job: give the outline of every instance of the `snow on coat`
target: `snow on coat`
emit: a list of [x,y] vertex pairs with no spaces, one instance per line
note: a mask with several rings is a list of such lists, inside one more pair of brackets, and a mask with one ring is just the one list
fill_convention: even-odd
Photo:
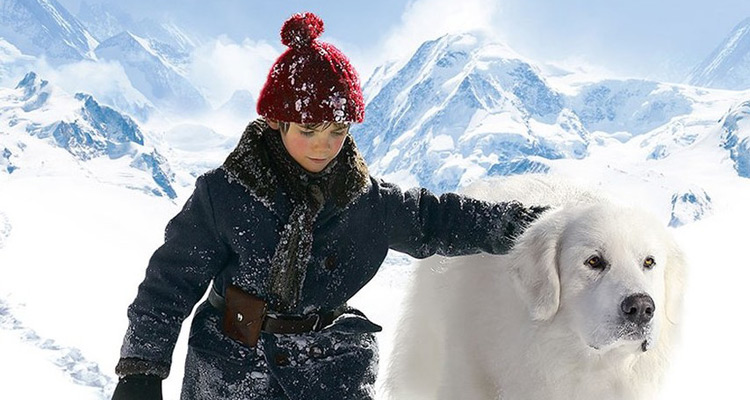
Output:
[[[180,326],[211,284],[221,294],[229,284],[268,300],[272,258],[293,207],[280,184],[269,188],[268,182],[276,182],[275,171],[266,164],[263,145],[248,146],[248,141],[258,140],[264,134],[279,134],[260,120],[249,125],[237,148],[256,148],[242,159],[254,168],[256,179],[244,179],[226,164],[197,178],[195,190],[182,209],[167,225],[164,244],[154,252],[135,300],[128,308],[129,323],[117,369],[119,376],[144,373],[167,377]],[[418,187],[404,192],[396,186],[368,176],[365,186],[350,192],[347,204],[327,200],[312,228],[312,249],[294,313],[301,314],[329,310],[342,306],[374,277],[390,248],[422,259],[434,254],[457,255],[481,252],[502,253],[509,251],[514,239],[535,215],[519,203],[488,203],[449,193],[439,197]],[[371,399],[377,366],[377,348],[374,333],[381,329],[357,310],[350,309],[322,331],[291,335],[276,335],[263,332],[257,348],[249,348],[221,333],[221,312],[206,302],[198,306],[191,328],[183,389],[183,399]],[[360,157],[355,147],[352,153],[347,157]],[[258,177],[258,170],[270,175]]]

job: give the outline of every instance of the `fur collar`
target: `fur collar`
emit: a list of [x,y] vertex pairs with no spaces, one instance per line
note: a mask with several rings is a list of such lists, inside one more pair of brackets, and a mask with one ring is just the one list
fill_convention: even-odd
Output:
[[311,173],[305,170],[289,155],[284,146],[279,131],[271,129],[265,121],[258,119],[248,126],[235,150],[230,154],[223,166],[229,176],[237,180],[272,210],[278,212],[279,208],[273,201],[279,190],[283,190],[293,206],[281,231],[279,241],[272,257],[270,277],[268,284],[269,301],[273,310],[289,313],[299,312],[299,304],[308,264],[312,254],[313,233],[315,224],[321,211],[326,203],[330,203],[338,210],[343,210],[367,189],[369,181],[366,165],[356,148],[351,136],[347,136],[341,151],[333,161],[320,173]]
[[[327,190],[324,190],[325,202],[332,201],[337,208],[343,209],[365,192],[370,185],[368,169],[351,136],[347,136],[341,151],[335,160],[322,172],[318,174],[310,173],[298,166],[298,182],[280,182],[281,173],[279,163],[274,162],[270,143],[271,135],[280,135],[279,131],[272,129],[261,117],[247,126],[237,146],[229,155],[222,166],[230,177],[238,182],[265,204],[273,205],[278,189],[290,185],[306,185],[315,181],[325,180]],[[288,158],[293,161],[287,153]]]

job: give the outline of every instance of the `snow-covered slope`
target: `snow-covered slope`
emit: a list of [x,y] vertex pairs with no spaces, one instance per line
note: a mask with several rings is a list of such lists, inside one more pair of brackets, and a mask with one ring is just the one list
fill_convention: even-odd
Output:
[[132,17],[115,5],[111,5],[97,2],[91,3],[87,1],[82,1],[79,5],[78,11],[72,10],[81,23],[87,28],[94,38],[101,42],[129,29],[124,26],[132,26],[134,22]]
[[719,46],[703,61],[693,69],[686,81],[693,85],[725,89],[741,90],[750,88],[750,17],[739,23]]
[[205,112],[210,109],[209,105],[202,95],[180,72],[159,49],[157,44],[129,32],[123,32],[101,43],[95,50],[96,55],[103,60],[110,60],[119,62],[123,67],[133,86],[146,96],[149,100],[161,110],[180,115],[188,115]]
[[55,0],[0,0],[0,36],[16,46],[25,54],[45,57],[51,64],[58,64],[95,58],[93,51],[98,43],[79,21]]
[[[134,296],[151,252],[162,242],[165,224],[179,209],[173,202],[122,186],[106,184],[82,175],[70,165],[61,163],[59,159],[46,158],[49,170],[25,175],[20,171],[11,175],[0,173],[0,213],[12,227],[0,252],[0,376],[0,399],[109,399],[117,379],[113,372],[126,323],[125,309]],[[165,398],[177,398],[171,391]]]
[[677,227],[703,219],[712,213],[712,198],[702,189],[697,188],[693,189],[688,189],[681,193],[675,193],[672,197],[672,208],[671,217],[668,225],[671,227]]
[[637,80],[603,80],[603,81],[587,84],[580,88],[580,92],[567,100],[586,128],[591,131],[603,131],[611,133],[626,132],[630,135],[638,135],[663,125],[671,120],[675,115],[687,114],[691,112],[692,101],[684,94],[682,89],[675,86],[651,81]]
[[728,151],[730,157],[733,162],[734,168],[741,177],[750,178],[750,123],[747,119],[750,115],[750,100],[741,103],[732,108],[722,119],[721,124],[721,147]]
[[101,105],[89,95],[79,93],[71,96],[31,72],[13,89],[0,89],[0,162],[4,170],[0,173],[33,175],[62,174],[78,171],[85,176],[90,176],[99,180],[140,190],[159,196],[175,198],[174,177],[166,160],[157,150],[146,145],[143,134],[137,124],[129,118],[108,107]]

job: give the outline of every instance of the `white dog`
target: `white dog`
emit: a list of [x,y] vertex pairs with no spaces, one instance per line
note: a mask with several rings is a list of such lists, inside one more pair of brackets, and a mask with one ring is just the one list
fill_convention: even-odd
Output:
[[553,206],[521,235],[512,251],[505,256],[481,254],[453,258],[433,257],[422,262],[415,275],[393,343],[390,362],[380,385],[387,400],[573,399],[582,400],[649,399],[657,393],[674,343],[680,312],[684,277],[684,256],[664,225],[642,210],[617,204],[599,195],[556,182],[549,178],[525,176],[480,182],[466,191],[474,197],[497,201],[516,199],[524,203]]

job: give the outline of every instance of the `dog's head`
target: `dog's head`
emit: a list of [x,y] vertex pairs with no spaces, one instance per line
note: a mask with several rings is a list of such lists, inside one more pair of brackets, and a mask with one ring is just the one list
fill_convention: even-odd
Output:
[[657,342],[661,329],[665,323],[674,323],[678,318],[681,295],[682,254],[664,226],[643,211],[617,206],[607,201],[593,204],[564,206],[548,213],[531,225],[519,239],[511,254],[513,279],[520,295],[528,305],[532,318],[538,321],[556,321],[574,331],[588,347],[604,351],[617,347],[627,346],[645,351]]

